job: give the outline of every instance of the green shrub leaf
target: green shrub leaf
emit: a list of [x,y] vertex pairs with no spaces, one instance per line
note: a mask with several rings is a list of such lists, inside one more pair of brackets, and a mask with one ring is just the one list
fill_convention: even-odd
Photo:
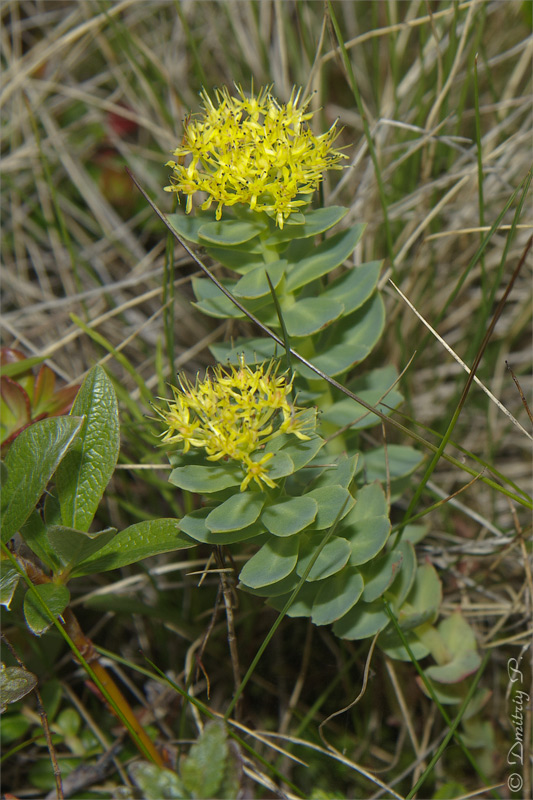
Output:
[[352,268],[331,283],[321,295],[321,299],[339,301],[343,306],[345,315],[349,314],[361,307],[369,298],[377,286],[382,262],[374,261]]
[[181,779],[174,771],[146,762],[134,762],[128,766],[128,773],[133,781],[141,791],[144,800],[182,800],[190,796],[187,791]]
[[119,532],[97,552],[85,559],[72,570],[72,576],[79,576],[116,569],[158,554],[174,551],[178,549],[191,547],[193,543],[181,534],[179,520],[171,518],[162,518],[151,520],[147,520],[134,524]]
[[[47,528],[42,519],[41,514],[34,510],[20,529],[20,533],[25,542],[44,564],[54,571],[61,566],[61,562],[50,543],[47,537]],[[49,494],[47,500],[52,496]]]
[[112,383],[101,366],[94,366],[87,375],[74,402],[71,413],[75,415],[85,415],[83,427],[78,438],[59,466],[56,477],[57,493],[61,508],[62,522],[66,526],[85,531],[89,529],[104,490],[112,475],[118,458],[120,441],[117,399]]
[[46,535],[50,546],[64,567],[70,568],[90,557],[113,539],[117,532],[116,528],[110,528],[94,533],[89,533],[59,525],[47,527]]
[[35,675],[22,667],[16,666],[6,667],[3,663],[0,666],[0,713],[4,712],[7,704],[16,702],[33,690],[37,685],[37,679]]
[[[52,625],[52,621],[49,615],[35,596],[33,590],[27,592],[25,596],[23,605],[26,622],[31,631],[36,635],[40,636]],[[34,586],[34,590],[46,604],[52,616],[57,617],[61,614],[69,602],[70,594],[66,586],[52,583],[47,583]]]
[[7,479],[2,491],[2,541],[6,542],[15,534],[32,512],[61,460],[72,446],[84,420],[78,417],[53,417],[36,422],[24,430],[11,445],[4,462],[8,473]]
[[20,578],[20,574],[14,567],[7,563],[5,559],[1,559],[0,562],[1,566],[0,575],[0,605],[4,605],[6,609],[9,609],[12,600]]
[[184,761],[181,768],[181,776],[185,787],[192,797],[207,800],[211,798],[220,797],[219,791],[224,775],[228,754],[227,734],[223,725],[217,722],[212,722],[207,724],[200,738],[191,748],[188,756]]

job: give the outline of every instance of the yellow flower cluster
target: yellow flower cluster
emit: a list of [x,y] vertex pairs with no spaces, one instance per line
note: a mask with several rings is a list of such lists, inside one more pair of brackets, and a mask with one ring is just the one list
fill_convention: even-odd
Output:
[[271,95],[269,87],[262,89],[256,97],[247,98],[238,86],[239,97],[231,96],[226,88],[215,90],[216,105],[203,91],[204,110],[202,114],[186,123],[182,144],[173,152],[178,160],[166,163],[174,170],[166,190],[187,195],[186,214],[192,209],[192,195],[200,191],[208,195],[201,209],[209,209],[214,201],[217,205],[216,220],[220,219],[223,207],[241,203],[253,210],[275,214],[276,224],[281,228],[291,213],[307,203],[307,199],[297,199],[299,195],[308,195],[317,189],[325,169],[342,168],[337,163],[346,156],[331,147],[339,134],[335,122],[325,134],[316,137],[305,123],[314,115],[306,111],[311,98],[300,102],[300,91],[292,93],[288,103],[282,106]]
[[[185,377],[179,377],[180,388],[172,387],[174,398],[168,401],[168,410],[155,409],[168,427],[161,440],[166,443],[183,443],[183,453],[192,447],[205,449],[209,461],[232,460],[240,463],[246,475],[239,488],[244,491],[253,479],[260,487],[262,482],[273,489],[276,485],[268,475],[266,464],[274,455],[269,453],[258,459],[254,457],[268,441],[281,434],[293,434],[303,441],[311,438],[304,432],[314,426],[307,412],[294,406],[286,399],[292,388],[284,376],[277,376],[277,366],[271,361],[265,371],[262,365],[253,371],[242,359],[239,367],[224,369],[220,364],[214,368],[212,378],[209,374],[201,382],[198,377],[194,385]],[[283,419],[278,422],[279,412]]]

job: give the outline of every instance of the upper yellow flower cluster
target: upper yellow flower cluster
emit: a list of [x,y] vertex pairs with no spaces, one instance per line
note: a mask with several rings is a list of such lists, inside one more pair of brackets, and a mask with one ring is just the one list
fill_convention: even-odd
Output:
[[[303,409],[296,408],[286,399],[292,388],[284,376],[277,376],[274,362],[270,362],[265,372],[262,366],[252,371],[242,360],[240,366],[223,369],[220,364],[213,369],[213,377],[207,375],[203,381],[197,379],[194,387],[186,377],[179,377],[180,388],[173,387],[174,400],[168,400],[168,410],[156,409],[168,427],[162,438],[162,442],[173,443],[183,442],[184,454],[192,447],[205,449],[208,460],[214,461],[231,459],[240,462],[246,474],[239,488],[244,491],[252,479],[261,487],[261,482],[272,488],[277,486],[268,475],[265,465],[274,456],[271,452],[258,459],[252,458],[268,441],[281,434],[293,434],[303,441],[311,438],[303,432],[313,426],[308,417],[303,419]],[[284,418],[279,425],[274,426],[274,418],[280,410]]]
[[332,146],[339,133],[335,122],[325,134],[316,137],[305,123],[314,115],[306,111],[311,98],[300,102],[300,91],[292,93],[288,103],[282,106],[271,95],[269,86],[261,90],[257,97],[246,98],[239,87],[239,97],[231,96],[226,88],[215,90],[216,106],[206,92],[202,93],[204,112],[197,118],[186,123],[182,144],[173,153],[179,160],[166,163],[173,168],[170,186],[165,187],[166,191],[182,193],[187,196],[186,213],[191,211],[193,193],[200,191],[207,194],[203,210],[216,203],[216,220],[220,219],[223,207],[241,203],[253,210],[275,213],[277,225],[282,228],[285,219],[307,201],[296,197],[314,192],[318,188],[324,169],[336,168],[340,159],[346,157]]

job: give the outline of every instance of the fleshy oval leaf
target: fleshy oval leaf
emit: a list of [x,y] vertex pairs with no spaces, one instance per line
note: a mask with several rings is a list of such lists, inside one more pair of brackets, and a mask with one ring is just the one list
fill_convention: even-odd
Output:
[[348,540],[333,536],[322,546],[323,536],[315,533],[302,536],[298,561],[296,568],[297,574],[302,577],[318,551],[318,556],[305,580],[311,582],[322,580],[342,570],[348,561],[351,549]]
[[290,538],[271,538],[260,549],[244,566],[239,576],[240,582],[252,588],[258,588],[270,585],[287,578],[293,571],[297,561],[299,544],[297,536]]
[[240,530],[249,526],[257,520],[266,501],[266,496],[261,493],[248,491],[233,495],[220,505],[210,512],[206,518],[206,527],[214,533],[225,533]]
[[318,511],[316,519],[313,525],[313,529],[322,530],[331,527],[335,522],[337,518],[343,519],[354,505],[355,501],[346,488],[339,485],[330,485],[311,490],[304,496],[314,499],[318,505]]
[[313,604],[312,615],[313,624],[320,625],[331,624],[348,612],[358,601],[363,590],[363,580],[359,572],[352,568],[346,568],[326,579],[321,585]]
[[312,523],[317,514],[318,506],[316,500],[307,496],[301,497],[282,497],[274,504],[267,506],[261,514],[261,521],[270,532],[276,536],[281,537],[291,536],[305,528]]
[[211,512],[211,508],[204,508],[191,512],[181,519],[179,524],[181,531],[195,541],[215,545],[231,544],[253,538],[265,532],[264,526],[257,522],[246,528],[225,533],[211,531],[206,525],[206,518]]

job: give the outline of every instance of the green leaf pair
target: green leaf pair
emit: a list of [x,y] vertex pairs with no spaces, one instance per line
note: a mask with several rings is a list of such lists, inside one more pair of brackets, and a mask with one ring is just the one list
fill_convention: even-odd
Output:
[[[117,400],[112,384],[103,369],[97,366],[90,371],[78,393],[69,417],[55,417],[37,422],[24,430],[12,444],[6,456],[2,498],[2,542],[6,543],[18,532],[26,544],[51,572],[51,578],[31,588],[24,598],[24,614],[29,628],[37,635],[41,635],[64,610],[70,598],[66,583],[70,578],[117,568],[156,554],[190,546],[190,540],[180,533],[178,521],[173,519],[150,520],[138,523],[118,533],[111,528],[95,532],[89,532],[104,491],[112,475],[118,458],[120,442]],[[0,589],[0,602],[9,607],[22,571],[10,566],[3,573]],[[47,492],[43,516],[35,509],[53,476],[56,490]]]

